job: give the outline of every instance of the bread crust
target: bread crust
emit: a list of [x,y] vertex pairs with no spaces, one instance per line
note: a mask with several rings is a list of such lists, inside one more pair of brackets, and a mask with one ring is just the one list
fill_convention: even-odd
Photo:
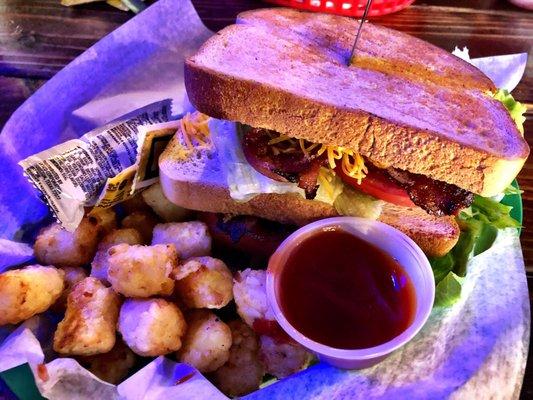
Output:
[[[411,44],[435,58],[446,57],[453,73],[458,74],[452,83],[447,74],[423,73],[416,69],[401,73],[396,69],[386,72],[394,61],[391,54],[374,47],[369,62],[339,70],[339,60],[330,61],[333,76],[327,76],[322,49],[323,44],[309,44],[298,36],[288,34],[286,29],[276,34],[280,23],[274,18],[280,13],[297,28],[313,26],[316,17],[294,11],[261,10],[239,16],[241,24],[228,27],[207,42],[197,54],[185,62],[185,82],[190,99],[198,110],[216,118],[233,120],[315,142],[346,147],[357,151],[372,162],[383,167],[391,166],[453,184],[483,196],[490,196],[502,192],[518,173],[529,153],[529,148],[503,106],[483,92],[495,88],[482,73],[461,60],[450,61],[448,53],[427,43],[384,28],[369,25],[370,36],[387,33],[393,40],[399,40],[406,45]],[[227,53],[237,50],[236,40],[244,40],[248,37],[280,42],[279,48],[267,50],[268,56],[288,70],[294,66],[313,65],[322,80],[338,83],[340,74],[346,73],[346,84],[356,90],[365,84],[352,80],[361,77],[384,85],[374,93],[381,96],[392,96],[399,90],[398,97],[414,103],[398,105],[397,119],[390,109],[385,119],[378,106],[364,110],[342,101],[312,83],[309,88],[299,90],[288,81],[278,84],[276,78],[288,76],[282,69],[275,74],[272,66],[265,66],[269,58],[258,53],[248,56],[245,51],[233,57],[246,59],[232,69],[219,64],[233,62],[220,47],[227,46]],[[355,22],[335,16],[336,30],[343,31],[338,25],[349,27]],[[302,57],[284,53],[299,44],[304,48]],[[339,49],[346,45],[343,41],[330,38]],[[426,119],[436,124],[430,127],[424,124]],[[447,114],[433,110],[439,107],[445,109]],[[313,95],[313,84],[317,87],[317,96]],[[415,99],[417,89],[424,93]],[[413,65],[420,65],[419,60],[411,60]],[[361,46],[371,46],[369,39]],[[327,25],[322,21],[320,27],[326,29]],[[251,74],[256,69],[261,72]]]

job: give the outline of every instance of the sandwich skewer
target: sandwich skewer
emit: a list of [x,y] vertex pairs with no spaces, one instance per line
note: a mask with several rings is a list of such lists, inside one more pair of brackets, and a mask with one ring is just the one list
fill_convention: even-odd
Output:
[[348,59],[348,65],[352,64],[354,60],[355,52],[357,43],[361,34],[363,25],[367,17],[367,15],[371,6],[372,2],[372,0],[367,0],[367,3],[362,17],[360,21],[356,36],[351,50],[350,56]]

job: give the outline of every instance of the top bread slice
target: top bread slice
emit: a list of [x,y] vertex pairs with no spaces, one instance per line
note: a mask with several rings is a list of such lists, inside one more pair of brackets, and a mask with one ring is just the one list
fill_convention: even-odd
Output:
[[[246,202],[239,202],[231,198],[224,173],[216,149],[199,151],[187,156],[187,149],[179,130],[159,158],[160,180],[163,192],[170,201],[182,207],[194,210],[239,215],[251,215],[280,222],[301,225],[320,219],[339,215],[335,209],[327,203],[306,199],[297,194],[261,194]],[[460,231],[454,217],[434,217],[419,208],[401,207],[386,203],[379,220],[400,230],[413,239],[428,256],[443,256],[456,244]]]
[[256,127],[267,128],[292,137],[353,149],[380,167],[395,167],[455,185],[483,196],[490,196],[502,192],[519,172],[529,153],[529,148],[503,105],[487,93],[496,89],[490,80],[473,66],[437,47],[408,35],[370,23],[365,24],[357,49],[355,63],[348,66],[347,61],[358,23],[355,19],[331,15],[301,12],[288,9],[264,9],[240,14],[236,24],[223,29],[207,41],[197,53],[185,62],[185,83],[190,100],[198,110],[213,117],[241,122]]

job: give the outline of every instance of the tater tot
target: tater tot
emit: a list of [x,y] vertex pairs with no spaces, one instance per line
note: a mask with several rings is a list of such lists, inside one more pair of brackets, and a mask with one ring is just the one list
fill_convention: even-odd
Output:
[[215,385],[224,393],[229,396],[242,396],[258,389],[265,372],[263,365],[259,359],[259,346],[258,339],[252,329],[243,322],[239,321],[233,321],[228,324],[232,333],[232,345],[230,349],[230,354],[227,363],[213,373],[213,380]]
[[96,221],[92,221],[87,218],[83,218],[77,229],[73,232],[69,232],[61,227],[59,224],[55,223],[41,230],[34,244],[34,251],[36,259],[42,264],[53,265],[57,267],[62,267],[66,266],[79,267],[88,264],[94,257],[96,250],[98,238],[98,231]]
[[166,245],[144,246],[136,245],[120,244],[112,247],[108,251],[108,273],[107,280],[112,286],[115,291],[122,294],[127,297],[149,297],[155,295],[168,295],[172,294],[174,287],[174,281],[170,276],[173,270],[178,264],[178,260],[177,253],[173,245]]
[[96,278],[88,277],[77,284],[69,295],[67,301],[67,307],[64,319],[59,323],[55,333],[53,347],[56,352],[66,355],[91,355],[109,352],[113,348],[116,338],[116,326],[120,304],[120,298],[111,288],[107,288]]
[[136,194],[135,196],[124,201],[119,204],[124,210],[126,214],[131,214],[135,212],[150,212],[151,208],[146,204],[141,194]]
[[160,218],[167,222],[176,222],[185,220],[190,215],[191,211],[178,206],[168,200],[162,191],[160,183],[156,183],[141,193],[141,195],[144,200]]
[[136,229],[130,228],[123,229],[119,229],[113,230],[106,235],[103,238],[98,245],[97,251],[91,265],[91,275],[107,283],[108,265],[108,260],[109,256],[107,250],[115,245],[124,243],[131,245],[138,245],[143,243],[143,240],[140,234]]
[[231,331],[228,325],[221,321],[216,315],[209,311],[197,309],[199,310],[192,310],[187,316],[188,329],[183,339],[183,344],[177,355],[178,360],[193,366],[202,373],[212,372],[219,368],[229,360],[229,352],[232,341]]
[[107,382],[114,384],[120,383],[128,374],[128,373],[134,365],[136,360],[135,354],[125,345],[123,341],[117,339],[114,347],[108,353],[79,357],[78,360],[82,366],[83,366],[99,378]]
[[59,299],[55,303],[52,310],[60,311],[64,311],[67,301],[68,296],[76,284],[81,281],[87,277],[87,273],[83,268],[79,267],[63,267],[62,270],[64,273],[64,280],[65,286],[63,291]]
[[127,216],[122,220],[121,225],[124,228],[133,228],[137,230],[141,235],[143,239],[143,244],[149,244],[152,239],[152,233],[155,226],[159,221],[153,213],[149,212],[145,212],[137,211]]
[[106,250],[118,244],[122,244],[137,245],[143,244],[142,236],[139,231],[133,228],[123,228],[121,229],[116,229],[111,231],[106,235],[102,239],[98,245],[98,250]]
[[159,224],[154,227],[152,244],[174,244],[178,253],[181,258],[186,259],[192,257],[209,256],[211,251],[211,238],[206,224],[199,221],[194,221],[190,222],[174,223]]
[[311,354],[302,346],[291,340],[285,341],[277,341],[270,336],[262,335],[260,338],[260,343],[259,358],[265,367],[266,372],[280,379],[304,369],[309,363],[311,359]]
[[274,314],[268,302],[266,291],[266,271],[262,270],[257,270],[247,269],[236,274],[233,284],[233,293],[239,316],[252,328],[256,319],[271,321],[275,320]]
[[103,208],[95,208],[89,212],[88,217],[91,221],[96,223],[96,227],[97,227],[100,238],[110,232],[117,227],[117,222],[116,215],[115,211],[111,208],[101,209]]
[[64,272],[53,267],[36,265],[32,265],[21,269],[10,270],[0,274],[0,326],[8,324],[15,324],[30,318],[35,315],[45,311],[59,298],[64,288]]
[[127,299],[124,303],[120,311],[118,328],[121,333],[126,344],[137,354],[143,356],[157,356],[167,354],[179,350],[182,344],[182,338],[187,330],[187,325],[183,315],[178,307],[174,304],[159,298],[152,299]]
[[223,307],[229,303],[233,298],[232,285],[232,275],[230,271],[223,261],[210,257],[195,257],[189,259],[184,263],[174,270],[173,276],[176,280],[176,287],[178,295],[186,306],[192,308],[203,308],[218,309]]

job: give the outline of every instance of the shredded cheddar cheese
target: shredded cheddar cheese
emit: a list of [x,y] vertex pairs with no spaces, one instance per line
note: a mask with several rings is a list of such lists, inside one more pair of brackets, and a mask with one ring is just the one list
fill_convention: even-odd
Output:
[[268,143],[269,145],[273,145],[286,141],[290,141],[295,140],[285,135],[280,135],[279,137],[271,139]]
[[[297,139],[291,138],[285,135],[281,135],[268,141],[274,155],[278,155],[281,153],[288,153],[300,150],[307,156],[310,156],[312,152],[316,150],[316,155],[320,156],[325,153],[327,158],[328,165],[333,171],[336,167],[339,161],[343,172],[350,177],[355,178],[359,185],[368,172],[368,170],[361,155],[355,151],[342,147],[312,143],[308,142],[303,139]],[[327,185],[323,178],[323,182],[319,183]]]

